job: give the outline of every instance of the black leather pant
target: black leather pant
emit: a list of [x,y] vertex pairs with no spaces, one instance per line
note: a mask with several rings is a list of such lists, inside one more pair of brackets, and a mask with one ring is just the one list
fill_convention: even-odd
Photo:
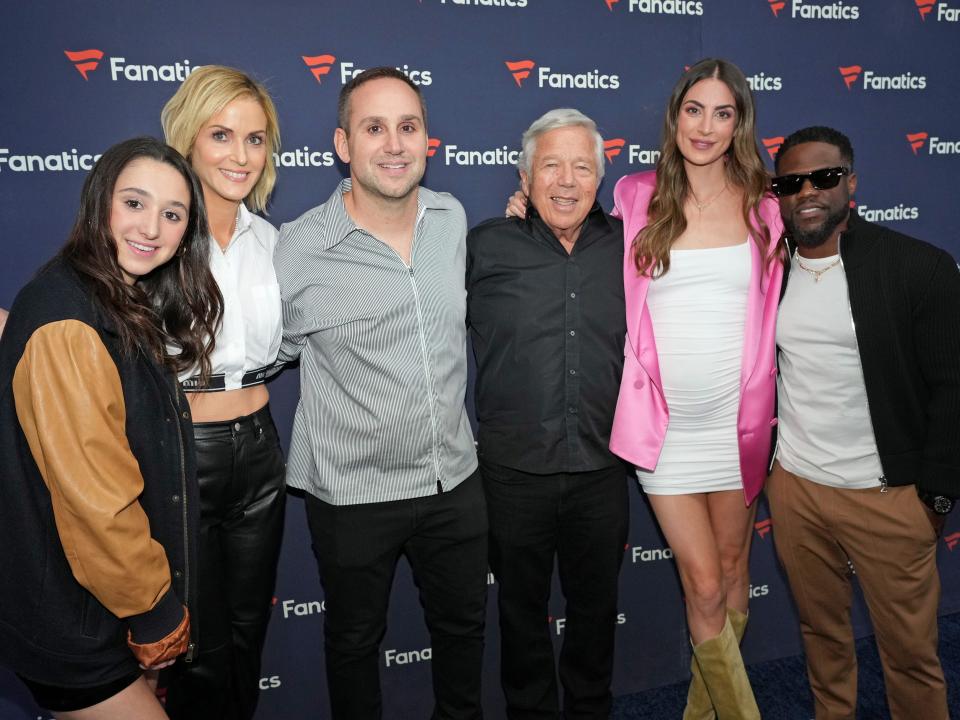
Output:
[[166,710],[174,720],[248,720],[253,717],[259,695],[260,661],[273,596],[285,511],[285,463],[268,405],[255,413],[226,422],[194,424],[201,507],[199,554],[199,615],[195,639],[199,651],[191,664],[180,660],[169,677]]

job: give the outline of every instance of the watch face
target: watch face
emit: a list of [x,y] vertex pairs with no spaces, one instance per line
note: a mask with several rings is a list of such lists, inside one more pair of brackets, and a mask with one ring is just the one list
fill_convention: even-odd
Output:
[[952,510],[953,502],[951,499],[944,496],[936,496],[934,499],[934,511],[939,514],[947,514]]

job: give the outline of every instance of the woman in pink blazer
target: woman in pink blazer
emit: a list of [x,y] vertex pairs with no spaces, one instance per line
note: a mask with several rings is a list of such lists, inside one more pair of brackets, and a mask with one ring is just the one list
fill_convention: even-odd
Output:
[[746,623],[749,585],[748,560],[755,501],[765,479],[775,412],[775,318],[782,276],[781,220],[756,143],[753,102],[747,82],[736,65],[709,58],[689,68],[674,87],[666,112],[661,155],[656,171],[622,177],[614,190],[615,212],[623,218],[625,231],[624,277],[628,334],[625,349],[625,363],[610,445],[614,452],[633,464],[677,563],[685,597],[688,626],[694,648],[693,675],[684,718],[760,718],[738,648]]

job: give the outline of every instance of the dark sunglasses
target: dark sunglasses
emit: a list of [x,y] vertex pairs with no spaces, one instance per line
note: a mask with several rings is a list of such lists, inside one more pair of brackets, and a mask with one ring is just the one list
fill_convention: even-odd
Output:
[[848,167],[833,167],[821,169],[805,174],[794,174],[779,176],[772,179],[771,186],[773,192],[778,198],[793,195],[800,191],[805,180],[809,179],[814,189],[819,190],[831,189],[837,186],[842,177],[851,173]]

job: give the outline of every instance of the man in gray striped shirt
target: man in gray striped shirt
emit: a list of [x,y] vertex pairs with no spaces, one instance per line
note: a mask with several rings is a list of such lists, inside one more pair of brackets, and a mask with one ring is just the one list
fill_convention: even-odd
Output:
[[427,159],[426,110],[418,87],[394,68],[375,68],[359,74],[341,90],[335,148],[351,171],[327,202],[282,227],[275,258],[284,311],[283,360],[301,357],[301,396],[296,412],[287,473],[288,484],[306,491],[307,516],[327,601],[324,627],[327,674],[333,717],[351,720],[380,718],[379,645],[385,631],[390,587],[399,555],[407,555],[419,588],[432,644],[435,719],[480,718],[480,683],[486,592],[487,516],[471,431],[464,407],[467,374],[464,281],[466,217],[460,204],[451,196],[419,187]]

